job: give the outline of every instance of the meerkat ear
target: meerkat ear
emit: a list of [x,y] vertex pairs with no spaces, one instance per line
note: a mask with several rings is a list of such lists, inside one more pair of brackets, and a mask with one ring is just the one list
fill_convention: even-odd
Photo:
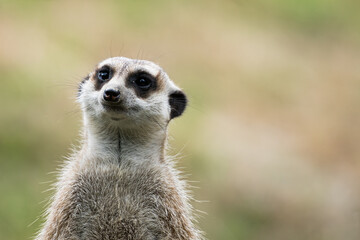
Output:
[[169,103],[171,110],[170,115],[170,119],[172,119],[181,115],[184,111],[188,102],[186,96],[182,91],[178,90],[173,92],[169,95]]
[[88,80],[89,80],[90,76],[89,74],[87,77],[86,75],[85,79],[84,77],[78,86],[77,98],[78,97],[79,98],[81,94],[83,84]]

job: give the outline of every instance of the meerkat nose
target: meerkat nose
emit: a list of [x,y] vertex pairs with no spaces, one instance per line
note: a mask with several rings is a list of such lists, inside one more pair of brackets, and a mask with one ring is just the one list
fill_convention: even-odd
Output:
[[119,90],[111,89],[106,89],[104,92],[104,93],[103,97],[105,101],[110,102],[118,102],[120,99],[120,92]]

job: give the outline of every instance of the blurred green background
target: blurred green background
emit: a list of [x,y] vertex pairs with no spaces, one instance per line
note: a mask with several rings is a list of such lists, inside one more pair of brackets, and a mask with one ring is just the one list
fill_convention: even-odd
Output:
[[285,240],[360,239],[360,2],[348,0],[269,0],[177,1],[173,0],[137,1],[52,1],[0,0],[0,210],[0,240],[31,239],[42,222],[41,213],[51,192],[46,191],[55,178],[54,173],[73,145],[78,145],[81,116],[78,105],[74,102],[79,81],[101,60],[113,56],[122,56],[152,60],[162,66],[176,83],[184,89],[190,99],[190,105],[184,115],[172,123],[170,129],[171,154],[180,154],[179,166],[183,169],[194,187],[195,206],[200,212],[199,225],[209,239]]

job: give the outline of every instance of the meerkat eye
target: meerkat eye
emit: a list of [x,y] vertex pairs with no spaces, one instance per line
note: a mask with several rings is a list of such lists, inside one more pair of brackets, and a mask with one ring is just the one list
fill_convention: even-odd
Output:
[[98,71],[97,74],[97,78],[101,81],[103,82],[106,81],[110,80],[112,76],[111,77],[112,73],[111,75],[111,69],[108,67],[104,67]]
[[147,90],[151,87],[152,83],[151,79],[150,79],[146,77],[141,76],[137,78],[134,81],[134,82],[139,88],[143,90]]
[[139,97],[144,98],[148,97],[152,92],[156,90],[157,86],[157,81],[156,77],[153,76],[147,72],[141,70],[132,73],[127,77],[126,82],[126,86],[132,88]]

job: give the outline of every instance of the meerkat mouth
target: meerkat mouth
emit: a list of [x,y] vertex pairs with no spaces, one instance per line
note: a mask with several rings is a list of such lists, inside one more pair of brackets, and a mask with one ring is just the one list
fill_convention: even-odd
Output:
[[124,120],[124,118],[118,117],[110,117],[111,120],[115,121],[119,121]]
[[103,104],[105,103],[102,104],[104,108],[106,111],[115,112],[125,112],[126,110],[127,109],[123,106],[118,104],[114,105],[110,104]]

